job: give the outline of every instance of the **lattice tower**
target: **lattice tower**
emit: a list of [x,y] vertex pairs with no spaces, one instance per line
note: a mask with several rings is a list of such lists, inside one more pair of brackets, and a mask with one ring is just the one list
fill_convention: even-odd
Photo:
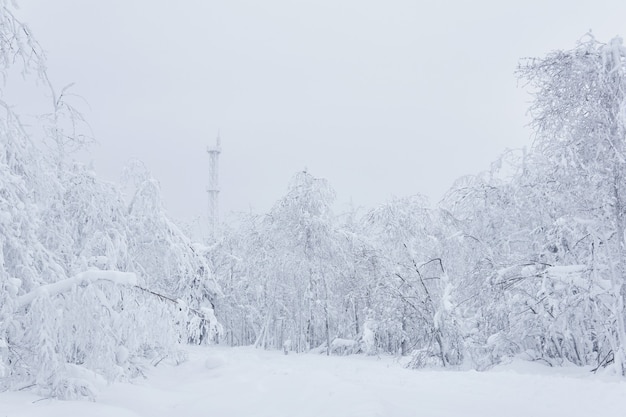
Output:
[[221,140],[219,131],[216,140],[216,145],[212,147],[210,145],[207,149],[209,156],[209,183],[207,190],[209,199],[208,202],[208,225],[211,238],[215,238],[216,228],[219,218],[219,158],[221,151]]

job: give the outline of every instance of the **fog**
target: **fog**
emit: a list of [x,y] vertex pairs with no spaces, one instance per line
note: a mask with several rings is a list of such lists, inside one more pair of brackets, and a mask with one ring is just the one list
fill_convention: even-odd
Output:
[[222,139],[220,212],[267,210],[285,191],[291,175],[305,168],[315,176],[327,178],[338,192],[337,210],[373,206],[392,197],[423,193],[435,204],[457,177],[482,171],[504,150],[533,144],[525,113],[530,98],[513,74],[520,57],[540,56],[556,48],[570,49],[589,29],[603,42],[624,31],[625,3],[618,1],[560,1],[546,2],[451,1],[447,2],[396,0],[386,1],[193,1],[177,2],[137,0],[97,2],[24,0],[17,15],[28,24],[48,54],[49,76],[58,87],[75,82],[72,91],[86,99],[76,104],[84,113],[98,143],[84,159],[92,162],[101,177],[115,181],[129,158],[141,158],[160,182],[167,209],[176,218],[186,221],[207,215],[208,147],[213,144],[219,129]]

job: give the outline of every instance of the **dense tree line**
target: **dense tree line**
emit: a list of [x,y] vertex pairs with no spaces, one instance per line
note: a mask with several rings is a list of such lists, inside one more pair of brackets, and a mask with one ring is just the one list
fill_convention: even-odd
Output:
[[624,212],[626,51],[618,37],[605,45],[588,36],[571,51],[555,51],[544,58],[524,61],[517,71],[535,95],[531,110],[536,140],[530,151],[508,151],[486,172],[459,179],[435,209],[419,196],[396,199],[364,214],[349,213],[337,216],[331,213],[334,194],[327,182],[302,171],[294,177],[285,196],[266,214],[243,217],[238,226],[226,231],[211,257],[225,295],[217,303],[227,342],[234,345],[249,344],[300,351],[391,353],[411,356],[411,365],[471,366],[482,370],[514,354],[553,365],[566,362],[597,367],[613,364],[619,373],[624,373],[624,266],[625,237]]

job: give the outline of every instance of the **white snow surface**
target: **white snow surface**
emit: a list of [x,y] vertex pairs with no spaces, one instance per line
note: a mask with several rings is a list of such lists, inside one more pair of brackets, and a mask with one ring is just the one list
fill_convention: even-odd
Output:
[[608,375],[595,375],[584,369],[571,367],[557,369],[526,362],[516,362],[487,372],[428,370],[407,370],[395,358],[367,356],[328,357],[315,354],[296,354],[245,348],[210,347],[206,348],[189,348],[189,361],[175,367],[163,364],[149,370],[147,378],[102,387],[97,402],[42,399],[29,392],[5,392],[0,394],[0,417],[64,416],[118,417],[201,416],[245,416],[249,417],[314,416],[362,417],[425,416],[482,417],[493,416],[522,417],[561,416],[624,416],[626,408],[626,380]]

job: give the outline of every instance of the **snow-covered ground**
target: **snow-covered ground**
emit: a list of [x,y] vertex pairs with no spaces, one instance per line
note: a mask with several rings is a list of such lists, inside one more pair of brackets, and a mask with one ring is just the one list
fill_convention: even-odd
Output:
[[177,367],[161,364],[149,371],[148,378],[103,387],[96,402],[42,399],[28,392],[0,393],[0,417],[33,416],[147,417],[170,416],[188,417],[199,416],[265,416],[269,417],[292,416],[382,417],[403,416],[450,417],[491,416],[523,417],[558,416],[626,416],[626,381],[614,377],[593,375],[587,371],[575,368],[550,369],[541,365],[519,362],[487,372],[461,371],[417,371],[404,369],[395,359],[357,356],[331,357],[314,354],[287,355],[248,348],[210,348],[190,348],[188,361]]

